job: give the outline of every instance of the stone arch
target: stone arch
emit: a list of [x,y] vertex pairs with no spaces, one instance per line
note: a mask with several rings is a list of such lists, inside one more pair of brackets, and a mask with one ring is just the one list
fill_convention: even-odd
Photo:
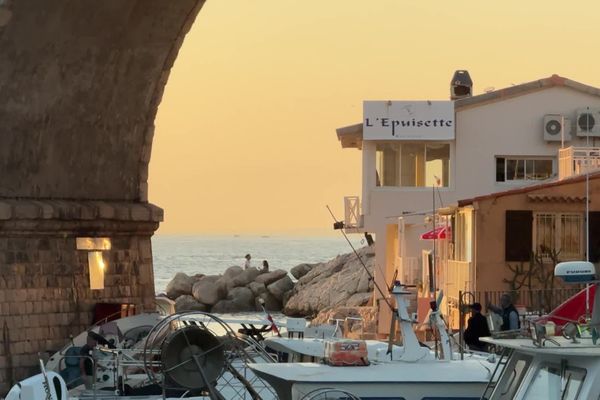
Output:
[[203,4],[204,0],[110,0],[99,2],[92,0],[23,1],[3,0],[0,4],[0,140],[0,197],[13,198],[103,200],[146,202],[148,171],[154,128],[154,121],[168,77],[184,38]]
[[[9,339],[11,352],[0,351],[3,361],[0,365],[0,396],[14,383],[39,371],[38,353],[62,348],[69,335],[76,335],[91,325],[97,303],[108,303],[128,309],[145,310],[154,308],[154,291],[151,237],[164,217],[161,209],[148,203],[147,181],[156,114],[172,67],[182,43],[205,0],[199,0],[0,0],[0,325]],[[91,288],[89,256],[77,246],[79,237],[109,237],[113,246],[102,255],[106,263],[103,288]]]

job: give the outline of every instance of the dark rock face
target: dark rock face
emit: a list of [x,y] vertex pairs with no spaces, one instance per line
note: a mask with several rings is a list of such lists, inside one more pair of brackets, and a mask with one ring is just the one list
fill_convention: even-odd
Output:
[[287,276],[287,272],[283,270],[279,269],[274,271],[262,274],[261,275],[256,277],[255,281],[263,284],[268,285]]
[[304,263],[306,264],[300,264],[294,267],[290,270],[290,272],[295,279],[299,279],[301,278],[309,272],[318,264],[310,264]]
[[178,297],[175,303],[175,308],[176,312],[193,311],[201,311],[206,312],[210,307],[197,301],[193,296],[187,295],[183,295]]
[[268,291],[276,298],[281,301],[283,298],[285,293],[293,289],[294,288],[294,284],[287,274],[285,277],[267,286]]

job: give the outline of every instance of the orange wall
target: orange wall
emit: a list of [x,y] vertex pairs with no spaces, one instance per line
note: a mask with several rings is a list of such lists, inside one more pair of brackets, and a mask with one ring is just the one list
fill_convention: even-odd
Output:
[[[489,290],[509,290],[509,285],[502,280],[512,277],[512,273],[508,268],[505,259],[505,218],[506,210],[530,210],[536,212],[544,211],[553,212],[585,212],[585,203],[570,203],[560,202],[547,203],[533,202],[528,199],[529,194],[541,194],[553,196],[585,196],[585,181],[534,190],[529,192],[482,200],[474,202],[475,214],[475,249],[476,291]],[[600,178],[590,179],[590,193],[600,193]],[[600,211],[600,197],[591,195],[590,211]]]

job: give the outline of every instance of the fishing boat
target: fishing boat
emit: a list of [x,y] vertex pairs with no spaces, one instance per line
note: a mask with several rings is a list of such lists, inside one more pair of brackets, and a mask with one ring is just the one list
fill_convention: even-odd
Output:
[[[463,360],[455,359],[443,321],[437,310],[432,310],[431,317],[432,324],[436,327],[440,336],[441,348],[441,356],[438,360],[430,349],[420,344],[412,327],[413,321],[409,318],[407,298],[411,293],[401,282],[396,282],[392,292],[397,304],[396,317],[399,323],[404,345],[394,350],[379,353],[376,358],[370,359],[365,345],[362,356],[367,362],[351,363],[357,366],[341,366],[345,363],[320,364],[316,363],[255,364],[248,365],[256,375],[271,385],[277,393],[277,398],[281,400],[302,400],[310,393],[327,388],[333,388],[352,394],[361,399],[417,400],[430,399],[478,399],[488,383],[495,367],[493,356],[486,358],[476,355],[470,355]],[[329,354],[325,353],[325,359],[340,359],[346,349],[330,345],[333,350]],[[347,345],[350,353],[360,351],[360,345]]]
[[494,379],[489,382],[481,398],[487,400],[513,399],[518,400],[534,399],[587,400],[600,398],[600,385],[597,378],[600,374],[600,343],[598,343],[600,318],[600,291],[596,290],[599,282],[592,262],[565,262],[555,265],[555,276],[563,278],[566,282],[587,283],[593,285],[593,311],[590,320],[568,322],[563,327],[561,336],[550,335],[544,323],[534,323],[529,328],[528,335],[514,339],[498,338],[482,338],[482,340],[504,350],[493,375]]

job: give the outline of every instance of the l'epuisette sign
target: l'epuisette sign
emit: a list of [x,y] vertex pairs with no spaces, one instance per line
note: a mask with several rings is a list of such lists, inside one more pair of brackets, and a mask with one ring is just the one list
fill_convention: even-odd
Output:
[[450,101],[363,101],[363,140],[454,140],[455,134],[454,102]]

